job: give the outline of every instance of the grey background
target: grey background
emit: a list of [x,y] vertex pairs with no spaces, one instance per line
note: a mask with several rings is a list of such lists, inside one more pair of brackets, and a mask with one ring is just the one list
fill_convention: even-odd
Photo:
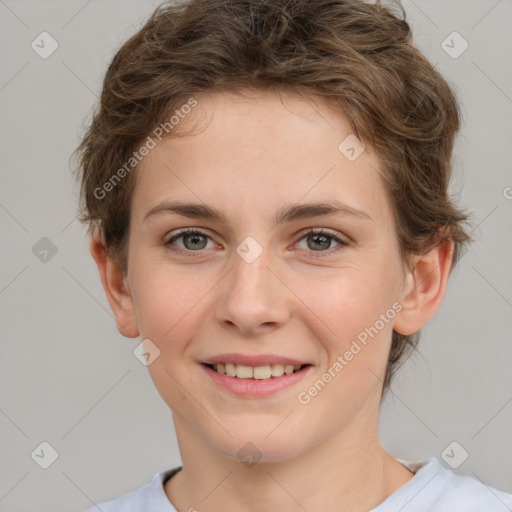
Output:
[[[0,70],[1,150],[0,220],[1,224],[0,302],[1,320],[0,393],[0,511],[79,511],[146,484],[154,473],[181,464],[170,413],[154,387],[146,369],[132,353],[141,340],[124,338],[118,333],[94,263],[89,254],[85,230],[76,219],[78,190],[69,168],[69,159],[99,94],[104,73],[117,47],[142,25],[159,1],[54,1],[0,0],[0,33],[3,65]],[[417,459],[435,455],[448,467],[441,453],[455,440],[470,456],[454,471],[481,479],[487,484],[512,493],[512,285],[512,201],[506,187],[512,187],[511,159],[512,79],[512,0],[404,1],[404,6],[419,45],[455,88],[463,106],[464,124],[456,146],[453,194],[475,213],[477,241],[465,255],[451,279],[443,307],[424,330],[420,351],[400,371],[382,408],[381,435],[384,446],[397,457]],[[42,31],[50,32],[60,46],[48,59],[42,59],[30,46]],[[47,469],[42,469],[30,455],[45,440],[58,452],[58,459]],[[455,60],[440,45],[452,31],[458,31],[470,46]],[[51,240],[58,252],[41,262],[32,249],[43,236]],[[453,453],[457,459],[463,453],[457,445]]]

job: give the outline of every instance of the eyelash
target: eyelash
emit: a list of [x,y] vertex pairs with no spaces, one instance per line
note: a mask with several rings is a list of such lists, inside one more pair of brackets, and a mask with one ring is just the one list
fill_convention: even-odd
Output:
[[[325,228],[309,228],[307,231],[302,233],[296,243],[309,236],[314,235],[323,235],[339,243],[341,245],[333,249],[329,249],[325,251],[308,251],[312,253],[327,253],[330,255],[338,250],[340,250],[349,245],[350,244],[346,241],[333,234],[330,234],[323,229]],[[191,235],[201,235],[211,239],[210,235],[206,232],[198,228],[194,228],[190,229],[186,229],[179,232],[163,244],[173,252],[180,254],[185,254],[190,255],[190,253],[198,252],[199,254],[202,250],[195,251],[189,250],[185,250],[172,246],[172,242],[184,236]],[[324,255],[316,254],[312,257],[319,258],[325,257],[323,256]]]

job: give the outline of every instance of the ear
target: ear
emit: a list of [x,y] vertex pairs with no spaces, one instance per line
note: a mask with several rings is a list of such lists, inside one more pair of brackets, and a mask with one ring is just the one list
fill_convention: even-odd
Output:
[[393,330],[400,334],[407,335],[412,334],[420,330],[437,311],[443,300],[449,275],[451,270],[454,246],[452,238],[441,238],[427,254],[413,256],[411,270],[407,272],[401,303],[402,309],[395,318]]
[[135,316],[132,298],[126,282],[126,278],[122,272],[115,263],[108,255],[105,242],[104,237],[97,233],[92,236],[90,243],[90,252],[98,267],[103,287],[112,310],[116,319],[117,328],[121,334],[127,337],[132,338],[139,336],[139,332]]

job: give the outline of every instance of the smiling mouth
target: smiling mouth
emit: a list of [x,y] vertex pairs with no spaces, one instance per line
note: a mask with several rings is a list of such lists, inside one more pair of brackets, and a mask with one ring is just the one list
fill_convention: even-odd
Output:
[[267,380],[298,372],[311,365],[307,364],[303,365],[285,365],[281,364],[263,365],[255,367],[230,363],[203,364],[219,374],[242,379],[263,380]]

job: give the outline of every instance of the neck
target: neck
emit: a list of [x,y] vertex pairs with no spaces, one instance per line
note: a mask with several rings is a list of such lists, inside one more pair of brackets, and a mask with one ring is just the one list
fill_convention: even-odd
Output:
[[178,418],[174,418],[184,468],[164,485],[167,497],[179,512],[192,512],[196,510],[203,512],[220,512],[225,510],[228,502],[230,509],[251,512],[261,512],[274,509],[283,512],[367,511],[374,508],[414,476],[408,469],[403,466],[384,450],[379,442],[377,428],[367,428],[357,433],[344,431],[295,457],[279,462],[258,462],[253,465],[248,465],[219,453]]

